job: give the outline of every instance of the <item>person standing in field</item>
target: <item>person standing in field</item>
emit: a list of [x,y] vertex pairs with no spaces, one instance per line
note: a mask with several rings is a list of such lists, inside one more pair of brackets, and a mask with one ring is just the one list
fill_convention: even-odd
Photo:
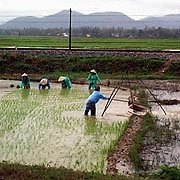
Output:
[[20,84],[20,88],[29,89],[30,87],[30,80],[28,74],[24,73],[23,75],[22,73],[22,79]]
[[90,109],[91,113],[91,116],[95,116],[96,114],[96,104],[100,99],[104,99],[105,100],[109,99],[109,97],[103,95],[100,91],[100,87],[98,85],[95,89],[95,90],[88,98],[86,104],[86,108],[84,114],[86,117],[88,114]]
[[62,85],[62,89],[70,89],[71,87],[71,82],[68,76],[63,77],[65,76],[61,76],[58,80],[59,83],[60,81]]
[[46,89],[46,88],[50,89],[50,84],[48,79],[46,78],[42,78],[39,84],[38,88],[40,89],[43,88],[41,89]]
[[96,87],[97,85],[98,84],[96,83],[101,81],[98,75],[94,69],[92,71],[91,69],[89,76],[88,74],[87,80],[89,84],[88,90],[89,89],[90,91],[92,87],[93,91]]

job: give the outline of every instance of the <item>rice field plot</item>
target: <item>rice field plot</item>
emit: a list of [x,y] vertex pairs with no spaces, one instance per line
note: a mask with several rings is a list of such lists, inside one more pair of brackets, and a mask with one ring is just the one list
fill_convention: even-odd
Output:
[[[140,39],[122,38],[80,38],[72,37],[72,45],[71,43],[72,48],[83,48],[98,49],[96,48],[105,49],[111,48],[116,49],[135,49],[150,50],[154,50],[175,49],[180,49],[180,39],[146,39],[138,38]],[[69,46],[69,40],[68,38],[48,36],[0,36],[0,48],[10,47],[14,47],[35,48],[68,48]]]
[[[85,101],[89,93],[82,88],[74,87],[70,90],[51,89],[51,90],[40,91],[36,89],[26,90],[20,90],[18,89],[0,99],[0,161],[16,162],[31,165],[42,165],[56,167],[65,166],[63,167],[88,171],[98,171],[105,172],[107,151],[113,148],[115,142],[123,132],[126,123],[118,122],[117,121],[110,124],[91,117],[85,118],[83,114]],[[67,112],[68,115],[62,115]]]
[[34,48],[38,47],[45,48],[54,48],[59,47],[64,48],[68,47],[68,39],[66,38],[57,37],[39,36],[1,36],[0,39],[0,47],[23,47],[27,48],[30,47]]
[[102,48],[108,49],[106,48],[111,48],[118,49],[116,48],[125,49],[132,49],[151,50],[155,50],[174,49],[178,49],[180,48],[179,39],[152,39],[144,38],[146,39],[141,38],[137,39],[125,38],[73,38],[72,41],[72,47],[89,48]]

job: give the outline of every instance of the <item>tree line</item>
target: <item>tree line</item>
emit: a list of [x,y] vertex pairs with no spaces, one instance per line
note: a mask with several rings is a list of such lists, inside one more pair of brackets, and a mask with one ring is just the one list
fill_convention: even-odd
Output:
[[[157,38],[155,39],[162,38],[180,38],[180,29],[172,29],[157,27],[159,28],[153,27],[146,27],[143,29],[131,28],[133,29],[116,28],[118,29],[112,28],[108,28],[88,27],[82,27],[80,28],[73,28],[71,32],[72,32],[72,37],[82,37],[111,38]],[[47,29],[29,28],[25,28],[23,29],[0,29],[0,36],[51,36],[58,36],[62,37],[66,35],[66,37],[67,37],[69,33],[69,29],[60,28],[58,29]]]

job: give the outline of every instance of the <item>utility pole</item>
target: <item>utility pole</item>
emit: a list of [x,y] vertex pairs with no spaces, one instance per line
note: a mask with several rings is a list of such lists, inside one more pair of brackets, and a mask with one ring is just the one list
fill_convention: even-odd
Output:
[[72,12],[70,7],[70,20],[69,33],[69,50],[71,50],[71,12]]

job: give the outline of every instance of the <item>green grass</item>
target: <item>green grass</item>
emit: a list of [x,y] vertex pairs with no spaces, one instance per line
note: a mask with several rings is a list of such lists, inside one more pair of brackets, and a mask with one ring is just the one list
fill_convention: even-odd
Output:
[[54,48],[59,47],[64,48],[68,47],[68,40],[66,38],[52,37],[45,37],[37,36],[39,37],[33,36],[1,36],[0,39],[0,47],[24,47],[37,48],[35,47],[44,48]]
[[180,178],[180,168],[179,164],[178,166],[173,166],[173,167],[166,165],[162,165],[158,171],[151,174],[150,177],[152,178],[156,178],[170,180],[179,180]]
[[14,56],[9,53],[5,53],[0,56],[0,69],[3,73],[7,72],[10,73],[11,71],[16,72],[21,71],[21,72],[25,71],[28,72],[32,71],[31,74],[37,74],[46,72],[52,76],[60,73],[66,73],[73,74],[77,76],[80,76],[86,73],[87,74],[90,70],[95,68],[98,73],[107,74],[106,77],[111,75],[121,77],[124,72],[128,71],[129,75],[150,75],[160,67],[164,64],[164,60],[159,59],[155,58],[143,58],[123,56],[94,56],[96,55],[86,57],[82,56],[45,56],[26,55],[18,54]]
[[[130,79],[159,79],[163,80],[168,79],[180,79],[180,67],[180,61],[171,64],[165,73],[161,74],[156,74],[156,72],[162,67],[166,60],[155,58],[143,58],[139,57],[119,56],[104,55],[102,56],[98,55],[86,56],[67,56],[43,55],[19,54],[14,55],[7,52],[0,55],[0,78],[8,79],[6,78],[15,79],[19,79],[21,74],[24,72],[31,74],[31,80],[38,80],[43,77],[47,77],[51,80],[57,80],[60,75],[68,75],[74,83],[79,83],[79,81],[86,82],[87,75],[91,69],[96,69],[102,80],[105,79],[116,79],[118,80],[123,78]],[[128,71],[128,76],[123,74]]]
[[[139,39],[117,38],[74,38],[73,36],[72,41],[72,48],[90,48],[95,49],[99,48],[106,49],[110,48],[111,49],[141,49],[152,50],[173,49],[180,49],[180,39]],[[0,39],[0,47],[12,47],[16,46],[16,47],[47,48],[68,48],[69,46],[69,42],[68,38],[57,37],[27,36],[1,36]]]
[[[20,74],[25,71],[31,74],[31,80],[38,80],[44,76],[49,77],[50,80],[57,80],[60,75],[68,75],[75,83],[79,79],[84,79],[84,83],[90,70],[95,68],[98,73],[102,79],[120,79],[124,78],[129,79],[179,79],[180,70],[178,61],[170,66],[166,73],[162,74],[155,74],[163,65],[165,62],[165,60],[154,58],[142,58],[138,57],[118,56],[96,56],[94,55],[85,57],[83,56],[58,56],[34,55],[30,55],[16,54],[16,57],[10,53],[5,53],[0,55],[0,72],[1,70],[0,78],[20,79]],[[125,72],[128,72],[128,76],[124,76]]]
[[116,39],[112,38],[74,38],[73,40],[72,38],[73,45],[72,47],[91,48],[108,48],[131,49],[144,49],[149,50],[153,49],[153,50],[172,49],[179,49],[180,47],[180,40],[178,39],[137,39],[119,38]]
[[139,154],[139,153],[142,148],[143,140],[144,140],[144,136],[155,127],[154,122],[154,120],[152,116],[148,114],[146,114],[143,118],[142,128],[141,129],[136,136],[134,140],[134,145],[131,146],[129,150],[130,156],[133,163],[134,167],[136,170],[140,170],[143,169],[144,163],[141,158]]

